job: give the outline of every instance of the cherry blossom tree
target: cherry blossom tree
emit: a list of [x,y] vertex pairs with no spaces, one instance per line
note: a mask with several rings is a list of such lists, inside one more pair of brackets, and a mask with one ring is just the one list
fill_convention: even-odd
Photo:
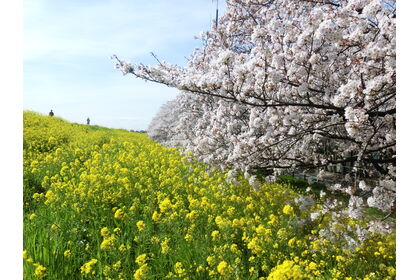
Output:
[[[396,113],[396,55],[395,46],[396,20],[395,1],[365,0],[227,0],[227,11],[215,28],[202,34],[203,47],[194,51],[186,67],[182,67],[157,60],[158,64],[153,66],[129,63],[114,56],[116,67],[126,74],[179,89],[182,93],[176,104],[181,110],[177,131],[185,133],[186,149],[194,151],[202,160],[222,166],[247,171],[261,169],[274,171],[297,168],[322,170],[333,164],[349,164],[357,174],[362,168],[367,172],[362,176],[381,179],[381,183],[376,186],[367,186],[365,181],[343,190],[353,196],[357,190],[369,189],[372,195],[367,202],[370,206],[389,211],[395,200]],[[360,204],[355,197],[351,202],[353,206]]]
[[[395,11],[380,1],[238,1],[227,1],[227,12],[220,22],[218,28],[203,34],[204,47],[194,52],[186,68],[159,62],[157,66],[134,65],[117,59],[117,67],[125,73],[131,73],[140,78],[172,86],[186,92],[215,97],[220,123],[213,123],[211,139],[217,134],[224,133],[222,137],[232,143],[227,154],[229,164],[246,159],[246,165],[253,163],[260,167],[272,168],[311,167],[322,167],[332,163],[351,162],[369,164],[382,174],[389,174],[395,162]],[[246,112],[247,122],[239,133],[225,129],[227,118],[243,113],[242,109]],[[324,147],[334,149],[333,153],[326,153]]]
[[150,122],[147,132],[149,137],[156,141],[160,143],[166,143],[171,141],[175,134],[175,129],[178,123],[177,104],[176,100],[172,100],[167,102],[160,107],[159,111]]

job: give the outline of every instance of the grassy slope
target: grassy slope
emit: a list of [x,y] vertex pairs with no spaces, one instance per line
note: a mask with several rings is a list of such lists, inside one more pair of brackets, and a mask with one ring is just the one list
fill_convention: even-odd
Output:
[[[226,175],[182,156],[177,150],[163,147],[153,142],[144,134],[69,123],[56,117],[46,117],[33,112],[24,112],[24,238],[25,258],[24,267],[25,279],[164,279],[184,279],[188,275],[189,279],[256,279],[277,273],[285,277],[271,279],[342,279],[347,276],[357,279],[392,279],[395,266],[395,246],[394,237],[373,236],[355,251],[345,251],[340,236],[346,229],[337,235],[337,242],[322,241],[318,233],[332,220],[328,215],[312,222],[301,223],[320,205],[315,205],[306,210],[299,210],[293,199],[298,195],[292,186],[281,184],[262,184],[256,192],[244,178],[238,177],[238,184],[232,185],[225,181]],[[346,220],[342,223],[350,227],[362,222]],[[146,259],[136,258],[145,254]]]

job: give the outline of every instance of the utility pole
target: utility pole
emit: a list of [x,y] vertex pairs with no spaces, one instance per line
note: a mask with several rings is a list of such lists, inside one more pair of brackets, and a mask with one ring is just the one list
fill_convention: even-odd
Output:
[[[215,22],[216,26],[216,30],[218,26],[218,0],[216,0],[216,20]],[[214,2],[214,0],[211,1]]]

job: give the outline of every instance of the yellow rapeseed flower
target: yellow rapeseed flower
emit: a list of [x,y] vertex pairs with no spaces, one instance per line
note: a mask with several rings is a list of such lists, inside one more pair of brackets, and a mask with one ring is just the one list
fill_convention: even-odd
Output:
[[343,256],[339,255],[337,256],[336,257],[336,261],[339,262],[344,262],[345,260],[345,258]]
[[154,244],[156,244],[160,242],[160,239],[158,237],[154,236],[153,235],[150,239],[150,241]]
[[270,234],[270,230],[265,228],[263,225],[259,225],[256,229],[256,233],[261,236],[269,235]]
[[136,259],[135,262],[140,266],[146,262],[147,260],[147,254],[143,254],[139,255]]
[[196,210],[192,210],[192,211],[186,214],[186,218],[190,220],[194,220],[198,215],[198,212]]
[[43,266],[39,264],[34,264],[34,266],[36,266],[35,272],[34,273],[36,277],[36,278],[41,279],[47,276],[46,271],[46,267]]
[[105,250],[111,250],[113,246],[114,245],[116,240],[115,235],[112,234],[111,236],[105,237],[100,246],[100,249]]
[[145,225],[144,221],[141,220],[136,223],[136,224],[138,231],[143,231],[145,227]]
[[227,228],[231,225],[231,222],[227,219],[222,218],[221,216],[217,216],[215,219],[215,223],[217,224],[220,229],[224,229]]
[[218,273],[222,276],[226,276],[229,275],[232,269],[228,263],[224,261],[222,261],[222,263],[221,261],[217,267],[217,269]]
[[100,232],[101,236],[106,237],[110,235],[110,231],[109,231],[108,227],[103,227]]
[[65,258],[69,258],[71,255],[71,251],[69,250],[67,250],[63,253]]
[[127,250],[127,246],[124,244],[123,244],[119,246],[118,250],[122,252],[128,251]]
[[161,243],[161,253],[163,254],[167,254],[169,250],[170,249],[169,244],[170,239],[169,238],[165,238]]
[[192,235],[188,233],[187,233],[184,238],[187,242],[191,242],[193,239]]
[[114,233],[118,235],[119,234],[121,233],[121,229],[118,227],[116,227],[113,231]]
[[80,269],[81,270],[81,274],[87,275],[90,274],[94,274],[96,273],[93,267],[98,261],[97,259],[91,259],[91,260],[82,265]]
[[282,212],[287,215],[294,215],[294,210],[292,206],[290,205],[285,205],[283,208]]
[[121,209],[117,209],[119,210],[116,210],[114,214],[114,218],[120,220],[118,219],[123,219],[125,215],[124,211]]
[[309,270],[316,270],[318,267],[316,263],[312,262],[310,262],[308,266]]
[[116,262],[112,265],[112,267],[115,271],[116,270],[120,269],[121,267],[121,261],[118,261]]
[[140,268],[136,270],[134,274],[134,278],[135,280],[139,280],[146,279],[147,274],[148,266],[147,264],[143,264],[139,267]]
[[160,214],[156,211],[154,211],[154,213],[152,215],[152,220],[156,222],[158,222],[160,218]]
[[393,267],[389,267],[388,266],[387,271],[390,277],[391,276],[392,277],[393,275],[394,277],[396,273],[396,269]]
[[208,256],[206,260],[209,265],[210,266],[214,266],[216,262],[216,258],[213,256]]
[[159,207],[162,213],[164,213],[172,208],[172,206],[171,202],[169,198],[165,198],[159,205]]
[[213,230],[211,234],[212,238],[213,241],[218,240],[220,237],[220,232],[217,230]]
[[285,260],[282,264],[275,267],[269,275],[267,279],[268,280],[300,280],[304,279],[304,275],[299,265],[295,264],[294,262],[289,260]]
[[231,244],[230,248],[231,252],[235,254],[239,254],[241,253],[239,249],[238,248],[237,244]]
[[263,250],[259,244],[258,238],[257,237],[253,237],[255,238],[252,238],[250,242],[249,242],[247,246],[252,252],[253,253],[257,255],[263,252]]
[[186,272],[181,262],[177,262],[175,265],[174,269],[176,274],[181,277],[184,275],[185,275]]
[[288,246],[291,248],[293,248],[295,246],[296,242],[296,237],[291,238],[288,242]]

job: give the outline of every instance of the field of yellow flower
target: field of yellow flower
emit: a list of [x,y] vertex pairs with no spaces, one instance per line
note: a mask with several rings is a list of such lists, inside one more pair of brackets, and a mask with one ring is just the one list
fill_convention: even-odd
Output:
[[[336,241],[329,241],[319,235],[332,217],[327,213],[315,220],[305,220],[311,211],[319,207],[322,199],[315,193],[311,194],[316,203],[303,211],[294,199],[300,195],[299,190],[289,185],[274,183],[261,183],[257,191],[239,174],[235,183],[227,183],[227,174],[194,161],[193,155],[183,155],[179,150],[163,147],[149,139],[146,134],[69,123],[59,118],[43,116],[27,110],[24,114],[24,262],[24,279],[259,279],[395,279],[395,235],[372,234],[358,247],[350,250],[345,246],[338,230]],[[347,228],[363,222],[347,219]]]

